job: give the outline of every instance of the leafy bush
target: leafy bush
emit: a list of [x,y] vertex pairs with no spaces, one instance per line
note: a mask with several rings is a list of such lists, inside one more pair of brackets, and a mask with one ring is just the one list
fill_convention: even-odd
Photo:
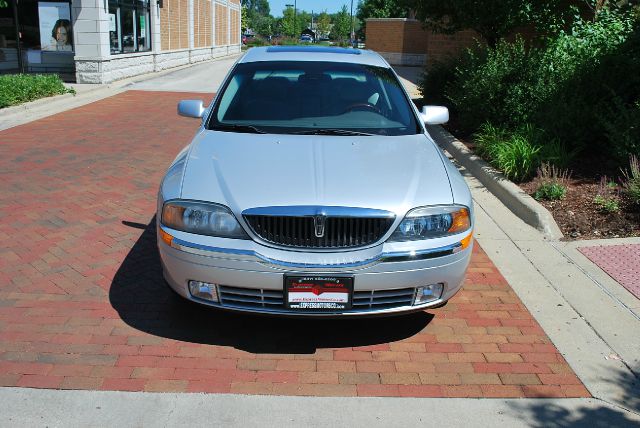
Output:
[[452,60],[427,72],[420,87],[422,94],[430,100],[445,100],[457,117],[456,124],[464,133],[473,133],[485,122],[497,124],[507,129],[518,129],[527,124],[533,124],[534,128],[543,130],[542,135],[553,137],[533,143],[541,146],[540,155],[565,168],[576,159],[593,158],[600,159],[604,168],[615,169],[626,163],[629,153],[640,154],[640,24],[637,17],[624,8],[620,9],[613,7],[599,12],[595,21],[576,16],[571,27],[557,32],[528,46],[520,37],[511,42],[502,40],[493,48],[480,45],[466,51],[456,60]]
[[613,213],[620,211],[619,192],[616,185],[611,186],[612,183],[607,179],[607,176],[602,176],[594,199],[594,203],[602,212]]
[[247,48],[253,47],[257,47],[271,45],[271,43],[267,40],[261,37],[253,37],[249,39],[248,39],[246,43]]
[[527,75],[531,60],[523,40],[518,37],[514,43],[500,41],[495,49],[484,48],[479,45],[474,49],[467,50],[455,68],[453,81],[445,86],[445,96],[453,105],[459,116],[460,124],[464,130],[469,132],[476,129],[484,122],[498,123],[508,127],[514,127],[525,123],[528,118],[527,113],[530,107],[530,102],[524,100],[523,96],[530,92],[523,85],[519,85],[523,80],[523,76]]
[[485,124],[481,128],[480,132],[475,135],[475,141],[479,152],[482,156],[486,157],[493,166],[502,171],[507,178],[514,181],[519,182],[530,178],[540,163],[539,153],[542,147],[531,142],[531,129],[527,127],[515,132],[509,132],[501,128],[497,128],[489,124]]
[[567,186],[570,175],[569,170],[564,170],[548,163],[542,163],[537,172],[537,178],[540,183],[533,196],[536,200],[546,199],[544,200],[558,200],[565,197],[567,190]]
[[566,194],[567,188],[558,183],[542,183],[538,188],[533,195],[536,200],[556,200],[563,199]]
[[583,157],[593,156],[611,164],[610,169],[625,163],[629,153],[638,153],[640,149],[640,132],[637,125],[640,112],[635,104],[640,98],[640,25],[634,24],[632,14],[604,10],[595,22],[578,20],[570,32],[562,33],[550,41],[540,56],[540,77],[533,89],[540,96],[531,120],[566,143],[577,153],[582,153]]
[[630,172],[623,171],[623,188],[625,193],[632,203],[636,205],[640,205],[640,162],[635,155],[631,155],[629,163],[630,163]]
[[453,57],[433,63],[428,69],[425,69],[419,78],[417,86],[426,104],[439,105],[451,104],[449,99],[445,95],[447,88],[455,78],[455,70],[466,57],[462,57]]
[[602,211],[609,213],[614,213],[620,211],[620,206],[617,200],[613,198],[600,195],[595,195],[594,202],[598,208]]
[[17,75],[8,75],[0,76],[0,108],[4,108],[10,106],[46,97],[67,93],[76,93],[73,89],[65,87],[61,79],[56,75],[32,75],[21,74]]
[[[611,105],[605,105],[598,122],[602,125],[606,141],[616,159],[620,161],[629,154],[640,154],[640,93],[638,93],[639,100],[634,103],[626,102],[620,95],[615,95],[611,101]],[[638,58],[640,61],[640,54]]]

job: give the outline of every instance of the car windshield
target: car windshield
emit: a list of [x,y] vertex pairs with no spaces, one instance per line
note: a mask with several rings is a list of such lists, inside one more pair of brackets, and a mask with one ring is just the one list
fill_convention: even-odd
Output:
[[257,62],[237,64],[218,99],[208,125],[209,129],[234,132],[283,133],[350,135],[407,135],[421,133],[409,102],[398,81],[391,71],[385,68],[359,64],[328,62],[303,61],[297,62],[284,61],[280,62]]

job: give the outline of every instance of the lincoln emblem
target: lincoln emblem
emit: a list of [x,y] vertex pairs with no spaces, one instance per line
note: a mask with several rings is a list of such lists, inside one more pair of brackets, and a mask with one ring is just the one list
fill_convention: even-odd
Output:
[[326,216],[322,215],[315,215],[314,218],[315,236],[319,238],[323,237],[325,233],[325,226]]

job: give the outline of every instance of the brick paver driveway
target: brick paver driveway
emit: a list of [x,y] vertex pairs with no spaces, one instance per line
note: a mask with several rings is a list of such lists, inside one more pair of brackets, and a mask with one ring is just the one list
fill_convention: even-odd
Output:
[[446,308],[401,317],[366,320],[302,320],[259,318],[221,313],[177,301],[163,284],[153,229],[156,189],[165,168],[194,132],[198,122],[175,115],[176,101],[194,94],[130,92],[0,133],[0,385],[50,388],[165,391],[196,391],[312,395],[517,397],[522,396],[589,396],[586,390],[482,250],[477,246],[465,287]]

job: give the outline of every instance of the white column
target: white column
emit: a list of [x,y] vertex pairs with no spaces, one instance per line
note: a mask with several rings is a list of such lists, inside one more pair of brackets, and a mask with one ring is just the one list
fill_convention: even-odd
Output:
[[[158,0],[154,0],[151,4],[150,12],[151,28],[151,37],[152,49],[154,53],[159,53],[162,51],[161,40],[161,24],[159,3]],[[167,6],[165,1],[165,7]]]
[[102,0],[74,0],[72,6],[73,27],[76,70],[76,78],[79,83],[107,83],[111,81],[109,67],[110,51],[109,28],[108,1]]
[[211,40],[211,46],[214,47],[216,46],[216,7],[217,1],[215,0],[211,0],[211,29],[212,33]]
[[231,5],[230,0],[226,0],[227,20],[227,38],[226,42],[227,48],[227,53],[229,52],[228,48],[230,44],[231,38],[231,13],[230,7]]
[[195,30],[194,25],[194,0],[188,0],[188,18],[189,40],[189,49],[193,51],[195,45],[194,40],[195,36],[194,34]]

